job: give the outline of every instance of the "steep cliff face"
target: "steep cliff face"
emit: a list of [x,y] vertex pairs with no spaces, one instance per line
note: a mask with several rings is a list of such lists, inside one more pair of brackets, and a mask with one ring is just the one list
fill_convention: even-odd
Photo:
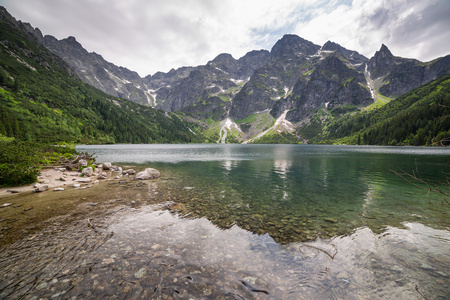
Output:
[[137,73],[115,65],[106,61],[101,55],[94,53],[90,53],[83,48],[81,44],[76,41],[75,37],[69,37],[65,39],[59,40],[52,36],[47,35],[42,38],[42,42],[50,51],[64,59],[74,70],[79,77],[85,82],[101,90],[110,95],[125,98],[138,103],[147,105],[151,103],[151,99],[147,93],[148,88],[146,87],[142,78]]
[[270,55],[270,60],[263,66],[257,69],[233,100],[230,114],[233,118],[242,119],[251,114],[269,109],[278,101],[286,97],[301,74],[309,70],[314,59],[317,60],[315,56],[321,47],[294,35],[286,35],[276,43],[271,50]]
[[450,56],[437,59],[427,63],[424,63],[417,60],[398,57],[394,56],[387,47],[383,44],[380,50],[376,52],[374,56],[367,62],[367,69],[370,74],[370,79],[379,81],[379,92],[384,95],[393,98],[398,97],[439,77],[450,74]]
[[270,108],[273,117],[277,118],[286,110],[291,110],[286,114],[286,119],[292,122],[298,122],[318,108],[325,105],[331,108],[342,105],[350,104],[360,106],[368,105],[373,101],[370,94],[363,72],[367,58],[354,51],[349,50],[335,43],[327,42],[321,47],[310,42],[293,35],[286,35],[274,45],[271,51],[271,61],[265,66],[257,70],[251,78],[234,99],[231,114],[234,118],[241,119],[253,113]]
[[316,67],[308,74],[303,75],[296,83],[291,93],[285,100],[279,103],[284,105],[274,107],[271,113],[275,116],[279,115],[283,109],[291,109],[285,118],[292,122],[298,122],[308,116],[318,108],[324,107],[330,110],[339,106],[350,105],[363,107],[370,105],[373,101],[364,75],[356,70],[353,65],[349,64],[342,55],[334,53],[328,56],[319,62]]
[[[146,83],[152,90],[152,96],[156,99],[155,106],[168,111],[197,111],[196,115],[199,115],[201,108],[206,108],[202,115],[208,118],[208,113],[217,103],[217,98],[221,99],[219,107],[228,107],[235,95],[248,80],[251,74],[258,68],[266,63],[269,58],[269,52],[263,50],[259,51],[251,51],[238,60],[234,59],[230,54],[221,54],[205,65],[192,68],[173,70],[168,73],[157,73],[146,78]],[[196,106],[192,109],[189,109],[190,106]],[[207,105],[204,102],[212,102]]]

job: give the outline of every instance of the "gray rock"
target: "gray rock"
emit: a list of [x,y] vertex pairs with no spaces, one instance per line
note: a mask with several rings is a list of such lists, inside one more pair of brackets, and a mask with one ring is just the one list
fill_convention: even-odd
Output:
[[87,167],[82,170],[82,174],[85,176],[92,176],[93,172],[93,171],[92,167]]
[[134,274],[135,278],[140,279],[146,275],[147,271],[147,269],[146,268],[142,268],[140,269]]
[[104,162],[103,164],[103,168],[104,170],[108,170],[111,169],[112,165],[110,162]]
[[78,188],[82,185],[78,184],[74,184],[70,186],[73,188]]
[[153,168],[146,168],[145,170],[140,172],[136,174],[134,179],[137,180],[144,180],[155,179],[160,177],[160,172],[157,170]]
[[48,185],[38,184],[37,184],[33,187],[35,187],[34,192],[40,192],[47,191],[49,189]]
[[121,173],[124,174],[133,175],[137,172],[133,169],[128,169],[126,170],[125,170]]
[[79,178],[81,179],[77,179],[76,182],[83,183],[89,183],[93,180],[90,178]]
[[87,162],[86,160],[82,159],[81,159],[77,162],[81,165],[79,166],[83,166],[86,167],[88,163]]
[[64,188],[56,188],[52,191],[64,191]]

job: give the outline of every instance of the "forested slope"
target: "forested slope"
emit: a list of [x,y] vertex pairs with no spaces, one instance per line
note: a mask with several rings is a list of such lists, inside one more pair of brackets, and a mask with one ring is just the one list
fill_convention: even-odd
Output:
[[168,113],[118,98],[112,97],[84,83],[73,74],[68,65],[41,45],[30,35],[4,20],[0,20],[0,136],[14,137],[22,140],[51,142],[68,141],[79,143],[171,143],[204,142],[203,137],[196,125],[181,120],[176,114]]
[[330,121],[324,128],[322,133],[313,138],[310,142],[337,142],[351,144],[386,145],[450,145],[450,76],[444,76],[410,92],[377,109],[360,112],[354,115]]

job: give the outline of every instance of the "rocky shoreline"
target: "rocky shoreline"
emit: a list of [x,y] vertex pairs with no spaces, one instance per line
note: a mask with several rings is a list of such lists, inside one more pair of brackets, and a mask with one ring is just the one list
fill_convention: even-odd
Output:
[[119,166],[113,165],[109,162],[105,162],[101,164],[93,165],[88,165],[88,161],[84,159],[79,159],[76,164],[69,164],[65,165],[48,167],[41,170],[41,173],[36,183],[29,185],[14,187],[0,188],[0,198],[6,197],[13,194],[35,192],[44,192],[48,191],[61,192],[67,189],[83,189],[90,188],[102,181],[117,180],[124,178],[131,180],[146,180],[160,178],[160,172],[152,167],[139,172],[133,169],[128,169],[124,170]]

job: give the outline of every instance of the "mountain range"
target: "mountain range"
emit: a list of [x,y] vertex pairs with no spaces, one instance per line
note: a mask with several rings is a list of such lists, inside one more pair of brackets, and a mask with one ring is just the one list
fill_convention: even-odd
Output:
[[[174,113],[185,122],[191,122],[198,125],[207,139],[219,142],[261,142],[278,139],[282,136],[281,142],[323,142],[328,124],[368,111],[380,109],[390,102],[396,101],[411,91],[446,75],[450,74],[450,55],[427,62],[394,56],[384,44],[370,59],[330,41],[321,46],[291,34],[284,35],[270,50],[254,50],[237,59],[226,53],[220,54],[204,65],[174,69],[166,73],[160,72],[142,78],[137,73],[104,60],[101,55],[87,52],[74,36],[59,40],[51,36],[42,34],[39,29],[18,21],[18,28],[64,61],[67,72],[76,75],[84,82],[112,96],[124,98],[136,103],[169,113]],[[13,19],[3,8],[2,19]]]
[[198,125],[184,121],[178,115],[138,104],[128,100],[111,96],[81,81],[72,67],[62,59],[45,48],[34,36],[29,34],[29,29],[35,30],[28,24],[17,22],[5,9],[0,7],[0,140],[14,138],[20,140],[56,143],[62,141],[80,143],[179,143],[206,142]]

